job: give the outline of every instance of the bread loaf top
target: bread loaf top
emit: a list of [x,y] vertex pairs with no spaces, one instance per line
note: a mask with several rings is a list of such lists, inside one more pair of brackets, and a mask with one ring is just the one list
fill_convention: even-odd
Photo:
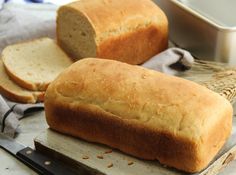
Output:
[[87,104],[92,104],[98,106],[107,112],[111,113],[125,120],[136,121],[143,125],[150,127],[155,130],[171,133],[176,136],[190,140],[199,140],[221,118],[232,114],[232,108],[229,102],[218,94],[202,86],[190,81],[176,77],[165,75],[161,73],[143,68],[139,66],[133,66],[115,61],[88,58],[77,62],[59,76],[50,88],[51,94],[54,87],[54,91],[58,96],[55,98],[59,98],[66,103]]
[[94,30],[96,38],[96,42],[99,43],[104,40],[108,38],[135,31],[139,29],[145,28],[151,25],[156,25],[159,29],[160,33],[162,31],[165,36],[167,32],[168,21],[166,17],[162,10],[150,0],[85,0],[83,1],[77,1],[61,7],[58,12],[59,16],[61,14],[66,15],[66,10],[73,10],[79,14],[84,15],[88,19]]

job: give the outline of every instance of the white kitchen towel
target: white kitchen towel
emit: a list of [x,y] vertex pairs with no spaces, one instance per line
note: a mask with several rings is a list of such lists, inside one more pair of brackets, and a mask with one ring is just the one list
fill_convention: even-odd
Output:
[[187,70],[191,68],[194,62],[194,58],[192,56],[188,51],[178,48],[171,48],[169,49],[164,51],[157,55],[153,57],[149,60],[145,62],[142,66],[147,68],[155,70],[161,72],[171,75],[176,75],[178,72]]
[[55,38],[55,24],[56,12],[57,6],[48,4],[43,4],[35,5],[37,4],[14,5],[4,4],[2,9],[0,11],[0,53],[3,48],[10,44],[42,37],[47,37]]
[[11,109],[7,104],[4,98],[0,95],[0,128],[1,132],[3,132],[12,137],[14,137],[15,130],[18,126],[19,125],[19,121],[14,113],[13,113]]
[[31,104],[23,104],[12,102],[9,101],[5,99],[0,95],[0,131],[4,133],[11,137],[14,137],[17,132],[17,129],[19,125],[19,120],[25,116],[29,115],[34,112],[39,111],[44,109],[44,107],[43,103]]
[[0,10],[1,10],[3,6],[4,0],[0,0]]

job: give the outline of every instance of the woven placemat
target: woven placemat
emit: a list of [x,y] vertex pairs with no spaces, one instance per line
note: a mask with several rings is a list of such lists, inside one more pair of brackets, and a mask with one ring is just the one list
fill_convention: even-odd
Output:
[[233,67],[223,63],[205,61],[199,60],[195,60],[195,61],[192,68],[188,71],[179,74],[178,76],[182,77],[187,79],[198,83],[208,88],[213,91],[217,92],[218,93],[227,99],[233,104],[236,100],[236,67]]

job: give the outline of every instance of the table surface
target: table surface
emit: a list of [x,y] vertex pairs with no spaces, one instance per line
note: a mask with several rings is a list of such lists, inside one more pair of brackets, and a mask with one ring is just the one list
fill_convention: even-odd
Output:
[[[20,121],[20,128],[19,128],[21,132],[16,138],[17,141],[25,145],[29,146],[33,148],[34,146],[33,139],[48,127],[45,120],[44,111],[37,113],[33,115],[25,118]],[[4,151],[4,150],[0,149],[0,163],[1,161],[0,168],[0,175],[35,175],[38,173],[36,173],[23,164],[13,157]],[[236,175],[236,160],[232,162],[218,175]]]

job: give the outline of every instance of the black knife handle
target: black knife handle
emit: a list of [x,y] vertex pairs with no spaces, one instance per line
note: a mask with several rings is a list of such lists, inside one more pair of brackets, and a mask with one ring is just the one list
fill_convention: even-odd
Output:
[[24,162],[24,163],[30,167],[38,173],[44,175],[74,175],[78,174],[67,167],[57,160],[53,159],[41,154],[38,152],[28,147],[26,147],[26,148],[20,151],[16,154],[17,158]]

